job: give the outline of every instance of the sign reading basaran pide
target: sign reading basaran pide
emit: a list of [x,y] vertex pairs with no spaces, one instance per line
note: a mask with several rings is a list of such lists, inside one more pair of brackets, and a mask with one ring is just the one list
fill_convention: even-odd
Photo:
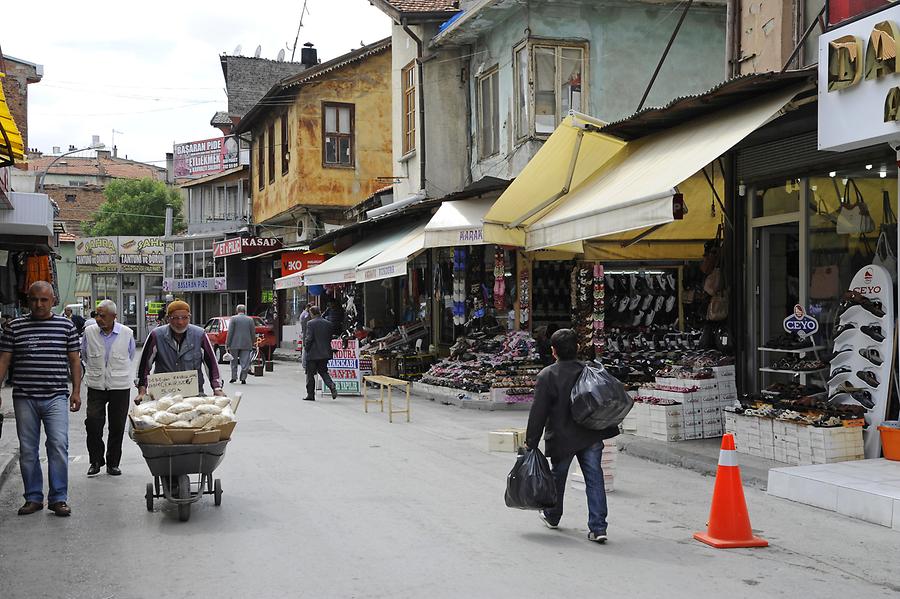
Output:
[[799,304],[795,305],[793,313],[784,319],[783,324],[784,330],[789,333],[796,333],[799,337],[804,338],[814,335],[819,329],[819,323],[815,318],[806,314],[804,308]]
[[900,6],[891,5],[879,12],[823,33],[819,38],[818,89],[818,146],[820,150],[844,151],[900,139],[900,63],[897,59],[897,46],[900,41]]
[[174,145],[174,173],[176,178],[202,176],[217,173],[237,166],[239,161],[239,146],[235,137],[219,137]]
[[196,371],[183,371],[167,373],[159,373],[147,375],[147,391],[154,399],[158,399],[168,394],[178,394],[184,397],[192,397],[198,395],[200,391],[198,383],[198,372]]
[[183,291],[185,292],[198,291],[202,292],[207,291],[223,291],[227,290],[226,277],[213,277],[210,278],[178,279],[168,278],[163,279],[163,291],[168,292]]

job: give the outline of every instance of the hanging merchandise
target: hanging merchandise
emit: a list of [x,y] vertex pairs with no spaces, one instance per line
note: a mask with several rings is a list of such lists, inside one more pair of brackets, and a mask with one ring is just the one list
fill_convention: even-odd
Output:
[[498,311],[504,311],[506,307],[505,265],[505,251],[498,246],[495,250],[494,267],[494,283],[493,292],[494,308]]
[[810,298],[817,300],[833,299],[838,296],[840,288],[839,271],[838,265],[819,266],[814,268],[811,276],[810,291]]
[[897,274],[897,259],[892,248],[886,231],[883,229],[879,235],[875,250],[875,254],[873,260],[873,264],[884,267],[890,274],[892,280],[896,282]]
[[722,239],[724,232],[721,223],[717,229],[716,235],[714,239],[704,244],[704,255],[700,267],[703,274],[709,275],[719,263],[719,255],[721,251]]
[[454,251],[453,276],[453,297],[452,301],[453,309],[453,321],[456,326],[464,325],[466,321],[466,270],[467,254],[465,248],[456,248]]
[[34,283],[38,281],[53,282],[51,271],[50,257],[46,255],[41,256],[28,256],[26,260],[26,276],[24,286],[25,292]]
[[519,307],[520,311],[519,320],[522,329],[527,329],[530,321],[531,293],[529,278],[529,268],[521,268],[520,276]]
[[604,332],[605,322],[605,293],[604,270],[602,265],[598,263],[593,266],[593,292],[592,329],[592,342],[594,349],[595,357],[602,355],[605,345],[605,336]]
[[[847,179],[841,204],[837,219],[836,230],[837,234],[862,234],[874,231],[875,225],[858,185],[853,179]],[[851,199],[855,195],[855,202]]]

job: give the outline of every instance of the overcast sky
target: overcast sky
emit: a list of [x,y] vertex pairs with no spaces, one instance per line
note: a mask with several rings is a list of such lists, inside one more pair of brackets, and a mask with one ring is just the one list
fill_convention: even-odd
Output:
[[[228,107],[218,55],[232,52],[240,43],[243,55],[252,56],[258,44],[262,47],[261,57],[274,59],[283,47],[289,60],[304,0],[258,0],[249,3],[230,0],[159,0],[149,3],[96,0],[90,2],[8,3],[3,7],[4,27],[0,42],[3,53],[44,66],[44,80],[29,87],[28,146],[49,153],[53,146],[88,146],[94,134],[110,146],[114,129],[120,156],[162,164],[173,143],[215,137],[219,132],[208,124],[215,111]],[[299,62],[301,44],[312,41],[322,62],[390,35],[390,19],[365,0],[308,0],[295,58]]]

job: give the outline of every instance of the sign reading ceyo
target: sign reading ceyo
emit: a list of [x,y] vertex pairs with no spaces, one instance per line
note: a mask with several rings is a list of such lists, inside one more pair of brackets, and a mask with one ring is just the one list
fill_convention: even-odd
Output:
[[816,319],[806,314],[804,308],[799,304],[795,305],[793,313],[784,319],[783,324],[784,330],[789,333],[795,333],[801,338],[805,338],[814,335],[819,329],[819,324]]
[[823,150],[844,151],[900,139],[900,64],[897,59],[897,48],[900,41],[900,28],[896,25],[900,18],[900,6],[892,5],[874,14],[823,33],[819,38],[818,93],[818,149]]

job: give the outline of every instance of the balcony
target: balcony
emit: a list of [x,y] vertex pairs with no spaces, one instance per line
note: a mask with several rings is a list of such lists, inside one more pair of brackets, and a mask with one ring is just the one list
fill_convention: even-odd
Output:
[[9,199],[12,206],[12,210],[0,210],[0,235],[49,237],[53,235],[53,228],[54,210],[49,195],[37,193],[9,192]]

